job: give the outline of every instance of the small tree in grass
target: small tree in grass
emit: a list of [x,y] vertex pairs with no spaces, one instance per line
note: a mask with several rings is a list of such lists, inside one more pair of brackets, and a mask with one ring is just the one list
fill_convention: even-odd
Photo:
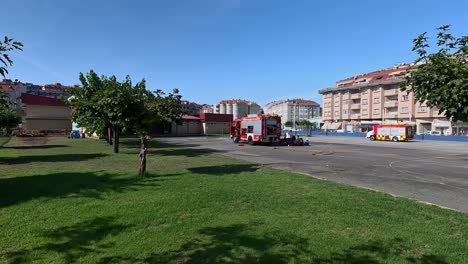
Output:
[[431,54],[427,51],[430,47],[426,31],[413,40],[414,46],[412,50],[419,54],[415,62],[416,69],[411,69],[406,77],[405,82],[401,86],[401,90],[406,91],[413,92],[417,101],[424,103],[429,107],[437,107],[447,118],[451,118],[455,121],[468,121],[468,36],[465,36],[457,38],[449,34],[449,26],[443,26],[438,28],[437,40],[436,44],[439,49],[437,52]]
[[21,119],[15,112],[7,110],[0,110],[0,132],[2,132],[2,131],[6,133],[6,135],[10,135],[11,134],[13,129],[17,127],[21,122]]

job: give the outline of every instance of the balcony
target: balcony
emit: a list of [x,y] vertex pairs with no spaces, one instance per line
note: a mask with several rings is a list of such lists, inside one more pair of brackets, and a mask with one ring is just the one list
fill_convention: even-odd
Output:
[[391,89],[389,90],[385,90],[384,93],[385,96],[393,96],[398,95],[398,89]]
[[360,99],[361,98],[361,94],[359,93],[353,93],[355,94],[351,94],[351,99]]
[[384,107],[386,108],[393,107],[397,107],[398,105],[398,101],[388,101],[384,102]]
[[360,109],[361,105],[360,107],[360,104],[351,104],[351,109]]
[[398,112],[387,112],[389,113],[385,113],[385,118],[397,118],[398,116]]
[[351,117],[351,119],[360,119],[360,114],[352,114]]

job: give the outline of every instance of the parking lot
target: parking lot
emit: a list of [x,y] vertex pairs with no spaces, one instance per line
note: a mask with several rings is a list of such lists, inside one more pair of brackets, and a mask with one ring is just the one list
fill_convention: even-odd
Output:
[[311,145],[290,147],[282,146],[251,146],[247,144],[234,144],[228,137],[209,137],[163,138],[157,139],[164,142],[183,145],[207,150],[231,157],[261,164],[272,167],[306,174],[315,177],[379,191],[445,207],[468,212],[468,143],[464,142],[424,141],[398,142],[384,142],[370,141],[363,138],[318,136],[309,138]]

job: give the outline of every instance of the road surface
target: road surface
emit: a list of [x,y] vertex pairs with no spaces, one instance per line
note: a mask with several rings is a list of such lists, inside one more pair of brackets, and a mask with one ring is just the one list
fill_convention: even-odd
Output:
[[355,186],[367,188],[417,200],[457,210],[468,212],[468,143],[464,142],[423,141],[401,142],[387,142],[369,141],[364,138],[342,137],[315,137],[307,138],[312,146],[297,146],[293,147],[279,146],[251,146],[247,144],[234,144],[229,138],[215,137],[202,137],[182,138],[160,138],[159,141],[215,151],[220,154],[269,166],[290,171],[303,173],[315,177]]

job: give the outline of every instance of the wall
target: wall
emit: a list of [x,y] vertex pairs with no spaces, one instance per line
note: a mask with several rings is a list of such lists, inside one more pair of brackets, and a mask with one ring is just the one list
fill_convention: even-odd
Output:
[[229,134],[230,132],[230,122],[204,122],[203,125],[203,129],[204,135],[217,134]]
[[67,130],[67,131],[72,129],[72,124],[70,120],[56,119],[26,119],[25,122],[22,127],[27,130]]

